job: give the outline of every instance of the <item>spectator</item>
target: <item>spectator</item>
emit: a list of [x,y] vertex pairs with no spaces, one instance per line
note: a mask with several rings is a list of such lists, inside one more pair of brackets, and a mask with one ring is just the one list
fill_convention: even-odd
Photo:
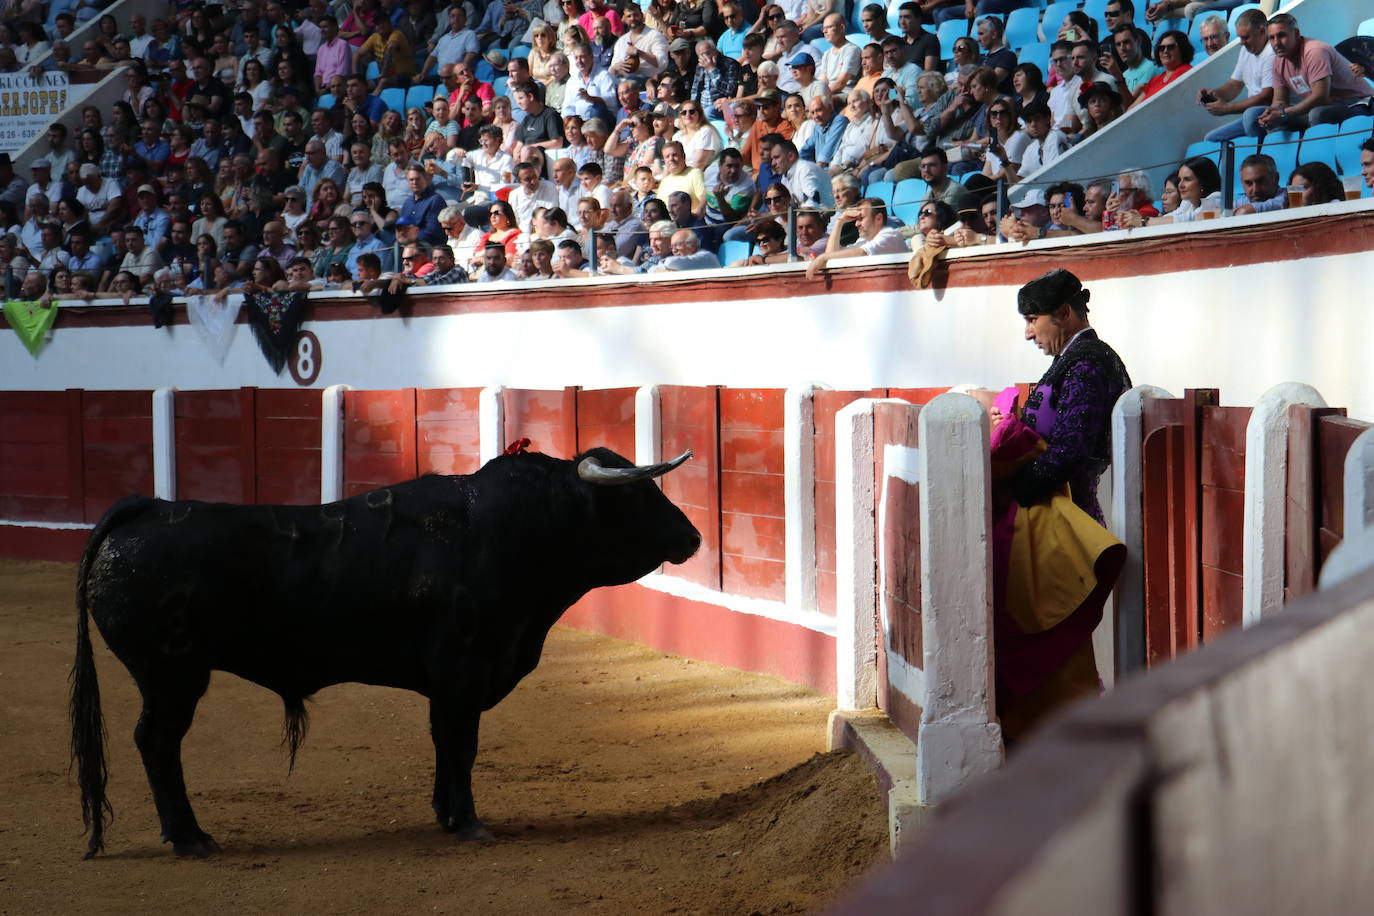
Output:
[[320,41],[315,53],[314,81],[317,94],[323,94],[331,79],[336,76],[348,76],[353,73],[352,62],[353,47],[339,36],[338,20],[333,15],[325,15],[319,20]]
[[1169,214],[1154,218],[1143,218],[1141,224],[1153,222],[1164,223],[1181,223],[1205,219],[1204,212],[1209,212],[1214,216],[1218,214],[1221,206],[1220,191],[1220,176],[1216,165],[1207,157],[1196,157],[1185,162],[1178,169],[1178,190],[1180,197],[1180,205]]
[[531,242],[527,251],[530,262],[529,268],[523,273],[522,279],[527,281],[534,280],[554,280],[556,276],[552,262],[555,252],[555,247],[553,243],[544,239],[536,239]]
[[1080,101],[1086,114],[1082,130],[1076,137],[1075,142],[1079,142],[1093,135],[1121,116],[1122,112],[1120,96],[1116,89],[1104,83],[1096,82],[1083,86],[1080,95]]
[[[386,260],[387,270],[391,269],[391,254],[388,246],[378,233],[373,219],[364,211],[355,211],[349,218],[350,235],[352,240],[347,250],[336,248],[329,251],[329,257],[321,263],[327,264],[335,260],[336,255],[342,254],[344,266],[352,276],[360,278],[358,267],[360,258],[369,253]],[[331,239],[331,243],[337,246],[343,237],[337,230]]]
[[603,257],[599,265],[600,271],[604,274],[633,274],[649,272],[659,265],[662,261],[671,255],[671,239],[677,229],[671,221],[661,220],[650,225],[648,235],[648,252],[638,265],[633,265],[624,260],[614,260],[609,257]]
[[925,19],[922,13],[922,5],[914,2],[904,2],[898,9],[898,28],[901,40],[906,47],[905,57],[921,71],[934,71],[939,68],[941,56],[938,39],[935,34],[921,27]]
[[[996,16],[989,15],[979,20],[977,28],[978,42],[983,50],[983,58],[981,66],[994,70],[996,77],[996,90],[1004,95],[1011,95],[1015,91],[1012,82],[1012,75],[1017,63],[1016,55],[1005,43],[1003,21]],[[994,0],[980,0],[985,4]]]
[[1083,81],[1073,70],[1072,43],[1064,41],[1056,41],[1051,45],[1050,58],[1052,74],[1058,80],[1049,91],[1049,104],[1052,114],[1052,125],[1058,129],[1079,129],[1074,123],[1075,112],[1074,104]]
[[[100,234],[107,234],[112,226],[124,218],[124,208],[119,185],[114,180],[102,177],[100,169],[88,163],[81,166],[79,173],[81,185],[76,192],[76,199],[86,208],[92,227]],[[0,166],[8,166],[8,154],[0,153]],[[2,170],[0,170],[0,186],[5,184]],[[20,179],[20,194],[24,190]],[[0,194],[0,199],[8,199],[4,194]]]
[[527,161],[529,147],[555,148],[563,146],[563,122],[558,112],[544,105],[543,91],[533,82],[515,85],[514,90],[516,103],[525,114],[516,133],[517,141],[511,156],[518,162]]
[[278,219],[270,219],[263,224],[261,232],[263,245],[258,253],[258,260],[271,258],[284,270],[286,265],[297,256],[297,250],[291,245],[286,243],[286,228],[284,223]]
[[[1279,187],[1279,175],[1276,163],[1272,157],[1262,153],[1249,155],[1241,163],[1240,176],[1243,193],[1236,196],[1232,205],[1235,216],[1258,212],[1268,212],[1285,208],[1287,204],[1287,195],[1285,189]],[[1337,200],[1343,200],[1344,196],[1339,180],[1336,181]]]
[[670,236],[670,255],[651,268],[652,272],[665,271],[685,271],[720,268],[720,262],[713,252],[701,249],[701,245],[697,234],[689,229],[680,228]]
[[286,281],[285,269],[279,261],[270,257],[259,257],[253,262],[250,277],[243,285],[243,293],[248,294],[272,291],[278,283]]
[[755,251],[745,258],[735,261],[729,267],[757,266],[772,263],[783,263],[791,260],[786,245],[786,230],[777,223],[769,222],[760,226],[752,240],[755,246]]
[[577,168],[573,160],[566,158],[560,158],[553,163],[553,185],[557,195],[556,205],[566,213],[571,214],[576,213],[576,204],[581,196],[581,188],[577,180],[576,172]]
[[1150,79],[1137,93],[1137,102],[1148,99],[1191,70],[1191,63],[1194,56],[1194,49],[1186,34],[1178,30],[1168,30],[1158,37],[1155,46],[1155,61],[1164,70]]
[[1118,178],[1117,189],[1107,200],[1105,221],[1107,228],[1122,228],[1136,216],[1147,218],[1158,216],[1160,212],[1153,206],[1152,199],[1151,186],[1147,173],[1143,170],[1133,170],[1120,173]]
[[836,113],[829,95],[822,95],[807,102],[808,123],[794,134],[794,139],[798,144],[801,158],[815,163],[823,169],[828,170],[843,139],[849,120],[845,115]]
[[1338,124],[1362,110],[1366,110],[1374,89],[1367,80],[1354,75],[1349,61],[1328,44],[1303,36],[1294,17],[1284,12],[1269,18],[1267,33],[1275,54],[1272,79],[1273,96],[1270,105],[1257,119],[1261,134],[1271,130],[1303,130],[1312,125],[1326,123]]
[[1301,194],[1301,207],[1343,201],[1347,198],[1341,180],[1329,166],[1322,162],[1313,161],[1299,165],[1291,174],[1288,183],[1289,189],[1298,190]]
[[900,232],[887,226],[887,207],[881,200],[874,198],[864,198],[857,207],[845,209],[834,218],[839,225],[856,224],[859,230],[861,243],[854,247],[840,248],[841,233],[837,231],[838,226],[833,226],[826,250],[811,261],[807,268],[807,276],[814,279],[817,274],[827,269],[829,262],[834,259],[909,252],[906,240]]
[[462,267],[456,264],[454,253],[449,245],[441,244],[433,248],[433,270],[423,277],[421,285],[437,286],[469,282],[468,272]]
[[434,190],[431,186],[429,174],[418,164],[412,163],[406,172],[411,194],[400,209],[400,218],[407,219],[419,228],[420,239],[432,245],[442,242],[446,237],[444,231],[439,225],[438,214],[445,208],[445,202]]
[[473,277],[474,282],[493,282],[518,280],[517,275],[507,267],[507,251],[504,245],[497,242],[490,242],[482,249],[482,267]]
[[615,108],[616,90],[614,77],[606,70],[596,65],[591,48],[585,45],[580,45],[572,51],[574,67],[568,82],[561,110],[562,116],[577,115],[585,120],[595,117],[608,117]]
[[91,237],[88,229],[83,228],[73,230],[68,237],[67,242],[70,256],[68,262],[69,268],[74,271],[83,271],[93,273],[98,277],[103,265],[103,260],[98,254],[91,250]]
[[664,145],[663,150],[664,172],[658,188],[658,196],[665,197],[677,190],[685,192],[691,199],[693,212],[698,215],[705,214],[705,191],[704,178],[700,169],[692,168],[687,165],[682,144],[675,140]]
[[[795,145],[789,140],[781,140],[773,145],[770,158],[773,172],[778,175],[791,196],[793,207],[810,209],[829,209],[834,207],[835,202],[831,192],[829,176],[817,164],[800,158]],[[858,95],[861,91],[856,90],[854,94]]]
[[1196,100],[1215,116],[1223,117],[1239,114],[1241,118],[1214,129],[1203,138],[1209,142],[1218,142],[1243,136],[1262,137],[1265,131],[1259,126],[1259,119],[1267,109],[1273,96],[1272,79],[1274,51],[1267,38],[1264,15],[1258,8],[1241,12],[1235,23],[1236,33],[1241,45],[1236,65],[1229,79],[1215,89],[1200,89]]
[[[1208,56],[1214,55],[1229,42],[1231,37],[1225,19],[1221,16],[1213,15],[1208,17],[1197,26],[1197,30],[1202,42],[1204,53]],[[1211,4],[1196,4],[1200,7],[1207,6]],[[1220,0],[1220,2],[1229,2],[1229,0]]]
[[37,268],[49,274],[58,267],[67,268],[71,257],[62,247],[62,232],[60,224],[54,219],[45,218],[41,221],[40,236],[41,254],[31,249],[30,254],[37,259]]
[[1140,43],[1140,37],[1134,25],[1128,23],[1116,26],[1111,39],[1112,47],[1104,50],[1100,57],[1099,68],[1101,72],[1111,76],[1115,82],[1113,89],[1119,96],[1121,107],[1128,107],[1135,102],[1149,82],[1164,71],[1160,64],[1144,56]]
[[414,54],[403,33],[393,28],[393,23],[387,14],[377,16],[375,29],[354,54],[352,72],[364,72],[369,63],[376,62],[379,68],[379,76],[374,84],[378,91],[394,86],[406,88],[416,73]]
[[129,272],[136,278],[139,288],[146,286],[151,282],[155,271],[166,266],[157,250],[145,244],[143,230],[134,224],[124,230],[125,244],[127,251],[120,265],[120,269]]
[[[847,40],[844,17],[836,13],[831,13],[824,18],[823,35],[829,45],[820,57],[818,77],[832,95],[844,95],[853,85],[861,74],[861,48]],[[789,91],[795,91],[788,87],[782,86]]]
[[170,229],[170,218],[166,212],[159,207],[160,202],[158,190],[152,184],[142,184],[137,191],[137,197],[140,210],[134,218],[133,223],[143,231],[145,243],[150,247],[161,250]]

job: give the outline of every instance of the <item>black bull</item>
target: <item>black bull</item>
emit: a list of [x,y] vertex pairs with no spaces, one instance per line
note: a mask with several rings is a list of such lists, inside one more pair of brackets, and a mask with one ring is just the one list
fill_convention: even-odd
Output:
[[231,672],[280,694],[285,706],[285,738],[292,762],[307,725],[303,699],[329,685],[352,681],[413,690],[429,698],[436,766],[432,805],[442,827],[470,840],[490,837],[475,813],[471,788],[480,714],[498,703],[537,665],[548,631],[568,607],[594,587],[631,582],[665,562],[685,562],[699,547],[701,535],[650,479],[677,467],[691,452],[661,465],[637,468],[613,452],[595,448],[572,462],[534,453],[499,456],[470,476],[428,476],[319,507],[239,506],[130,497],[116,504],[97,525],[83,555],[79,572],[77,645],[71,691],[72,751],[80,785],[83,818],[90,830],[87,858],[101,851],[107,814],[103,724],[86,612],[134,678],[144,701],[134,736],[146,770],[162,829],[177,854],[207,855],[218,847],[198,824],[186,794],[179,749],[213,669]]

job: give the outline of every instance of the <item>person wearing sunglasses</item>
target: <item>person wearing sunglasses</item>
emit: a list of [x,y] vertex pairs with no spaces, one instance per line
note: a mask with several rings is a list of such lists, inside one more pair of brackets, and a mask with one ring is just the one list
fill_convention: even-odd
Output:
[[1057,129],[1068,130],[1072,129],[1075,115],[1074,104],[1084,80],[1075,74],[1072,58],[1073,44],[1067,41],[1056,41],[1051,45],[1050,58],[1051,82],[1048,101],[1052,114],[1052,123]]
[[1156,39],[1154,61],[1164,70],[1150,79],[1140,90],[1138,100],[1142,101],[1151,97],[1191,70],[1191,65],[1194,55],[1194,49],[1186,34],[1178,30],[1168,30]]
[[786,230],[780,225],[774,222],[762,224],[752,238],[756,250],[747,257],[733,262],[730,267],[756,266],[772,263],[783,263],[791,259],[786,247]]
[[[807,269],[808,278],[813,279],[826,270],[832,260],[883,254],[911,253],[907,241],[900,231],[887,226],[887,204],[876,198],[863,198],[857,207],[847,209],[836,216],[826,250],[811,261]],[[859,228],[859,242],[855,247],[840,248],[840,226],[851,223]]]

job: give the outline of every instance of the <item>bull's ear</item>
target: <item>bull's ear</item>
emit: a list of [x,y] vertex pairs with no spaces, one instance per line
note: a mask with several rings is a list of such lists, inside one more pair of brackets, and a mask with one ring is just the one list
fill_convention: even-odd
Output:
[[622,485],[663,476],[681,465],[694,455],[690,449],[672,460],[652,465],[627,468],[608,468],[603,466],[595,456],[589,455],[583,458],[577,465],[577,472],[580,479],[587,482],[600,485]]

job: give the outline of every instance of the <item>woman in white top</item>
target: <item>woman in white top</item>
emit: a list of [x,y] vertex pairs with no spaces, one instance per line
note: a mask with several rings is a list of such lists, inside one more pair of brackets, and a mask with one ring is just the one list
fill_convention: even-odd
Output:
[[285,206],[282,212],[282,219],[293,237],[300,224],[306,221],[308,214],[305,204],[306,196],[304,188],[298,185],[293,185],[284,191]]
[[267,80],[264,66],[258,58],[250,57],[244,61],[242,68],[242,77],[239,83],[235,88],[235,92],[247,92],[252,96],[254,111],[262,110],[266,105],[267,100],[271,98],[273,90],[271,83]]
[[228,220],[220,199],[215,193],[205,193],[199,202],[200,217],[195,221],[192,227],[192,238],[198,238],[202,235],[209,235],[214,239],[217,250],[223,250],[223,229]]
[[882,120],[876,116],[871,96],[865,91],[856,89],[851,91],[845,113],[849,121],[831,161],[830,174],[835,175],[856,170],[869,164],[881,155],[885,156],[895,142]]
[[1121,214],[1120,225],[1129,229],[1146,224],[1191,222],[1203,219],[1203,211],[1215,211],[1218,215],[1221,208],[1220,179],[1218,168],[1208,157],[1196,157],[1185,162],[1177,169],[1178,191],[1181,201],[1176,209],[1166,215],[1146,218],[1134,209]]
[[721,149],[721,139],[715,128],[707,121],[698,102],[690,100],[682,103],[678,109],[680,129],[674,134],[673,139],[683,145],[688,167],[705,170]]
[[472,181],[461,185],[465,200],[475,203],[490,201],[493,197],[496,189],[512,182],[514,163],[512,157],[500,148],[502,134],[500,128],[492,124],[481,126],[478,133],[479,149],[467,152],[457,147],[448,153],[446,168],[455,175],[464,165],[472,169]]

